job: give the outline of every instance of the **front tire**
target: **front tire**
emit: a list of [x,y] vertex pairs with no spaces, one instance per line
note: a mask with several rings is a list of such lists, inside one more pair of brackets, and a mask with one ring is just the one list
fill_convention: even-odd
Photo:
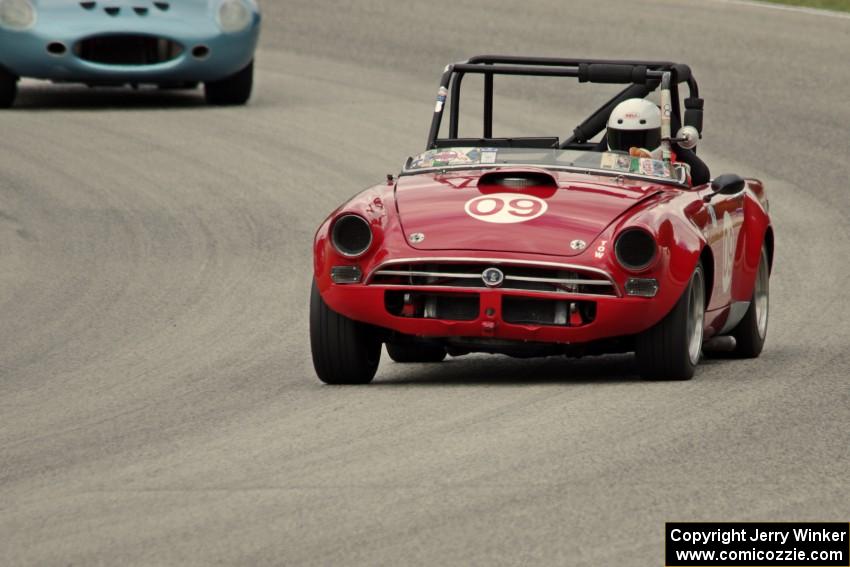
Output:
[[17,95],[17,84],[19,78],[0,67],[0,108],[8,108],[12,107]]
[[252,92],[253,82],[253,61],[243,69],[223,79],[205,83],[205,94],[206,100],[209,104],[223,106],[242,105],[246,104],[250,97]]
[[445,359],[447,353],[445,348],[440,346],[422,345],[393,344],[387,343],[386,346],[387,352],[391,359],[398,363],[435,363],[440,362]]
[[768,261],[767,250],[763,247],[762,249],[751,303],[743,319],[730,333],[735,339],[736,345],[730,356],[735,358],[756,358],[761,354],[767,335],[769,307],[769,274],[770,270]]
[[669,314],[653,327],[637,336],[636,347],[636,357],[641,377],[648,380],[688,380],[693,377],[701,354],[705,308],[705,286],[704,271],[700,262],[696,267],[687,288]]
[[323,300],[314,281],[311,290],[310,317],[310,334],[312,357],[315,371],[321,381],[328,384],[366,384],[372,381],[378,367],[381,351],[381,343],[370,326],[353,320],[331,310]]

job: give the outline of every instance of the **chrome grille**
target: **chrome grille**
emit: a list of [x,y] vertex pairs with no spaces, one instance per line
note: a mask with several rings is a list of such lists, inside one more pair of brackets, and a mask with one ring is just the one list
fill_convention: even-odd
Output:
[[506,260],[481,260],[424,259],[420,260],[402,260],[385,263],[372,272],[367,281],[368,285],[415,287],[431,287],[455,289],[487,289],[482,273],[489,268],[498,268],[504,275],[504,279],[497,289],[599,296],[619,296],[618,290],[608,275],[604,271],[564,264],[546,263],[529,263]]

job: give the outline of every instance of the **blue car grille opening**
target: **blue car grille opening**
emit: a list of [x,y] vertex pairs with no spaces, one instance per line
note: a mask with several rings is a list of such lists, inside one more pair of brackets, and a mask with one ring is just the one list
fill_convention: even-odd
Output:
[[74,50],[77,57],[83,60],[101,64],[114,65],[151,65],[168,62],[180,56],[184,49],[182,45],[170,39],[144,35],[123,35],[104,35],[87,38],[77,43]]

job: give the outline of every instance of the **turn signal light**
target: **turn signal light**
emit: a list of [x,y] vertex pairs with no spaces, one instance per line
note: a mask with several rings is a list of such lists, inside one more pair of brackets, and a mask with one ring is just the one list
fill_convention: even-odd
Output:
[[341,284],[348,284],[359,283],[362,278],[362,272],[358,266],[335,266],[331,268],[331,278],[334,283]]
[[657,293],[659,289],[658,281],[653,278],[630,278],[626,281],[625,288],[626,294],[629,296],[646,297],[654,297]]

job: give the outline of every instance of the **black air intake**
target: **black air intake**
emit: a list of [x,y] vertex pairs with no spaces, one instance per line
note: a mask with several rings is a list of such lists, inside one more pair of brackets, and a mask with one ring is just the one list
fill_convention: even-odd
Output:
[[486,185],[493,185],[519,189],[527,187],[548,187],[557,188],[557,183],[554,177],[545,171],[498,170],[483,174],[478,182],[479,187]]
[[160,37],[141,35],[106,35],[87,38],[77,43],[74,52],[81,59],[95,63],[117,65],[152,65],[169,61],[178,57],[183,51],[183,47],[175,41]]

